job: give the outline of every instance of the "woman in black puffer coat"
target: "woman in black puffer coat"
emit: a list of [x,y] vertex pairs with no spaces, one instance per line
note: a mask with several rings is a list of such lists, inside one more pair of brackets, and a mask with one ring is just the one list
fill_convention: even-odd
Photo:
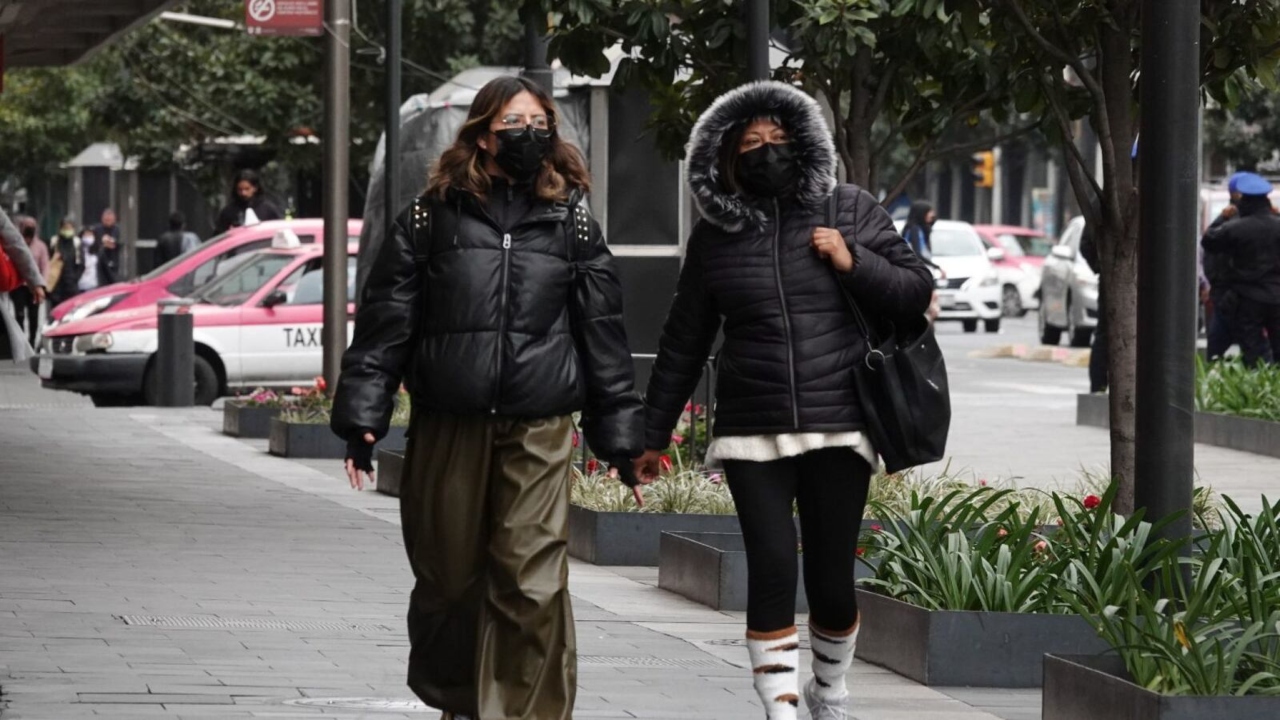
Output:
[[413,410],[400,497],[405,542],[416,579],[408,619],[411,646],[409,685],[428,705],[446,710],[445,718],[570,719],[576,690],[574,626],[567,586],[567,518],[574,412],[582,410],[586,440],[599,457],[610,459],[633,487],[632,461],[643,447],[643,406],[633,387],[633,370],[623,320],[620,282],[600,229],[579,203],[590,182],[581,154],[557,135],[553,99],[528,79],[504,76],[480,89],[458,137],[433,168],[427,191],[400,220],[380,250],[360,300],[353,342],[345,357],[334,403],[332,430],[348,440],[347,468],[353,487],[362,487],[375,440],[385,435],[402,377],[412,396]]
[[[818,104],[799,90],[776,81],[748,84],[719,98],[695,125],[688,148],[686,174],[703,219],[695,226],[648,390],[647,449],[636,468],[649,481],[656,476],[659,452],[668,447],[674,425],[695,388],[718,332],[725,338],[717,356],[716,420],[708,464],[723,463],[744,534],[749,566],[748,642],[756,685],[770,720],[795,720],[799,697],[797,634],[794,613],[798,566],[792,508],[797,503],[803,534],[804,579],[810,607],[815,676],[803,693],[814,719],[844,718],[848,696],[844,681],[853,653],[858,620],[854,588],[854,565],[860,524],[876,454],[867,440],[850,368],[868,352],[838,283],[849,289],[872,324],[922,324],[932,293],[931,274],[872,196],[854,185],[837,186],[835,148]],[[828,197],[837,192],[834,228],[827,227]]]

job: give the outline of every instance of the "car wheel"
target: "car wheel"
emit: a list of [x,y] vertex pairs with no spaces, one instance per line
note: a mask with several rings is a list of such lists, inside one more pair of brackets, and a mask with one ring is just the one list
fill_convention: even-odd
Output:
[[976,333],[978,326],[978,320],[962,320],[963,330],[966,333]]
[[1027,312],[1023,306],[1019,290],[1014,285],[1007,285],[1003,287],[1002,296],[1002,312],[1004,317],[1017,318],[1025,316]]
[[[193,367],[195,379],[194,398],[194,406],[209,406],[220,396],[220,389],[217,373],[211,364],[204,358],[197,355],[193,358]],[[159,392],[156,365],[154,360],[148,368],[144,382],[146,404],[154,406],[158,404],[158,398]]]
[[140,398],[132,395],[109,394],[95,393],[89,395],[90,399],[95,407],[104,408],[110,408],[134,406],[139,404]]
[[1037,314],[1039,334],[1041,343],[1045,345],[1054,346],[1059,345],[1061,341],[1062,329],[1054,326],[1049,323],[1046,316],[1046,302],[1042,300],[1040,309]]
[[1001,318],[996,318],[996,319],[984,321],[984,328],[987,333],[999,333],[1001,328]]

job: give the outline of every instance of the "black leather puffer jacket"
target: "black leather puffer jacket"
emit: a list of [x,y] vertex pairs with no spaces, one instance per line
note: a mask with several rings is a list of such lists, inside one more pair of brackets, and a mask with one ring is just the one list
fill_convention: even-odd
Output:
[[1207,254],[1217,255],[1221,268],[1214,267],[1218,289],[1223,291],[1232,290],[1244,297],[1257,302],[1272,304],[1280,303],[1280,218],[1273,212],[1268,198],[1247,196],[1238,203],[1239,215],[1208,231],[1202,243]]
[[[718,99],[696,124],[688,149],[687,176],[703,218],[694,229],[649,386],[646,447],[665,448],[682,409],[696,387],[704,363],[723,324],[724,341],[718,355],[714,433],[721,436],[862,430],[863,423],[850,370],[866,354],[866,347],[837,282],[850,289],[870,322],[921,323],[934,288],[929,270],[896,231],[890,217],[871,195],[853,185],[835,187],[835,151],[817,102],[786,84],[766,82],[744,86]],[[782,202],[758,200],[724,190],[717,165],[721,144],[733,129],[757,117],[775,117],[787,129],[802,171],[795,196]],[[833,189],[839,194],[835,224],[848,241],[856,266],[840,278],[810,245],[814,228],[826,225],[826,202]]]
[[[428,201],[428,222],[415,222],[412,208],[398,218],[394,235],[381,248],[358,305],[354,339],[345,355],[331,422],[333,432],[348,439],[370,430],[380,439],[387,433],[394,397],[404,377],[416,411],[522,418],[562,416],[581,410],[587,442],[601,458],[636,457],[642,449],[643,406],[634,388],[634,373],[622,317],[622,293],[614,261],[598,225],[583,211],[585,237],[573,237],[572,208],[578,207],[580,192],[567,203],[550,203],[527,196],[528,190],[497,184],[487,205],[470,193],[452,191],[447,202]],[[415,242],[424,248],[415,264]]]

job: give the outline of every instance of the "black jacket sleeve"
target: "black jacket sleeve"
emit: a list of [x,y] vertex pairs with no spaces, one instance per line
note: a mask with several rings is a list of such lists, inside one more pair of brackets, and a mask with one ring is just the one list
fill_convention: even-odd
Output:
[[1233,247],[1231,240],[1232,226],[1229,222],[1209,227],[1202,240],[1202,246],[1206,252],[1213,253],[1229,254]]
[[[703,373],[704,367],[720,328],[722,319],[713,297],[707,292],[703,277],[702,252],[702,235],[696,226],[689,243],[674,298],[665,323],[659,346],[658,356],[649,381],[646,398],[647,410],[645,445],[647,449],[664,450],[671,444],[671,435],[687,403],[695,391]],[[907,245],[898,239],[905,251],[911,252]]]
[[372,432],[379,440],[387,434],[396,396],[411,357],[419,312],[419,279],[415,263],[410,209],[396,220],[394,235],[382,244],[358,305],[353,341],[343,356],[342,368],[334,399],[330,428],[339,436],[348,440],[365,432]]
[[633,363],[623,319],[623,293],[616,262],[608,248],[599,225],[591,219],[587,247],[578,256],[570,311],[574,320],[574,334],[587,384],[587,400],[582,419],[583,432],[588,445],[596,455],[611,461],[636,458],[643,453],[644,406],[635,388]]
[[841,277],[864,313],[897,321],[917,319],[925,313],[931,301],[934,283],[928,266],[903,239],[896,230],[890,216],[872,195],[863,190],[859,190],[852,199],[842,193],[840,204],[842,217],[850,202],[855,216],[855,227],[852,237],[846,236],[855,261],[854,269]]

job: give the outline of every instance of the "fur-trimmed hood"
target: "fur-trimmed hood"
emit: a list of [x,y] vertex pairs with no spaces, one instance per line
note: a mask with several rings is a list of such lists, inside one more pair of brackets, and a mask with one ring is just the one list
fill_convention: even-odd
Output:
[[793,86],[775,81],[758,81],[741,86],[719,97],[701,116],[693,128],[687,148],[686,175],[695,202],[704,219],[728,232],[737,232],[749,227],[762,227],[766,220],[764,209],[750,197],[730,192],[723,184],[718,161],[721,146],[733,130],[757,117],[776,117],[789,133],[800,171],[795,200],[800,206],[813,210],[820,207],[836,183],[836,153],[832,136],[819,104],[811,97]]

